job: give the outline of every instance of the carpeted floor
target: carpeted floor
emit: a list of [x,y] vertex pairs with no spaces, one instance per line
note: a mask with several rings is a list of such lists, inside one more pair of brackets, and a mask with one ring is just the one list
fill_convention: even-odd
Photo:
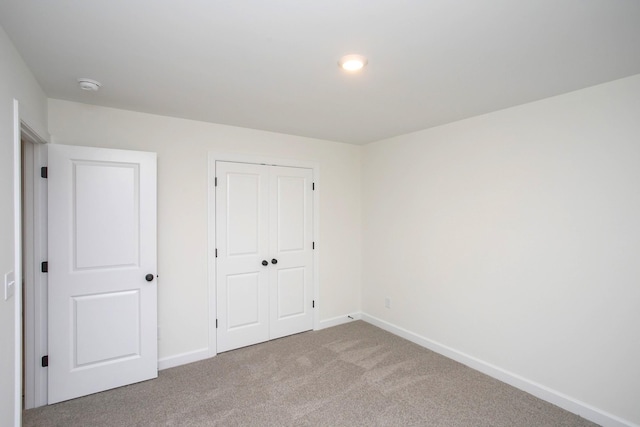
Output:
[[25,412],[23,426],[284,426],[533,426],[595,426],[591,422],[362,321],[355,322],[315,332],[305,333],[221,354],[211,359],[161,371],[157,379]]

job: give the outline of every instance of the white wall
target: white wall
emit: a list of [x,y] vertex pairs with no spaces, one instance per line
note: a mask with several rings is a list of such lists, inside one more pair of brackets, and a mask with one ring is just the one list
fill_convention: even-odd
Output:
[[357,312],[360,308],[361,227],[360,210],[360,147],[287,135],[107,108],[49,99],[49,129],[53,143],[151,151],[158,152],[158,187],[159,325],[163,331],[159,345],[160,360],[206,348],[208,335],[207,298],[207,152],[211,151],[249,153],[269,157],[317,161],[320,166],[320,303],[320,321]]
[[[374,143],[363,148],[363,311],[369,315],[502,369],[607,413],[640,425],[640,180],[640,75],[447,125]],[[391,297],[391,309],[384,308],[384,297]]]
[[[315,161],[321,164],[321,319],[328,320],[360,310],[361,296],[363,312],[573,399],[604,413],[640,424],[640,363],[640,261],[640,192],[637,188],[640,177],[640,75],[557,97],[360,147],[291,136],[59,101],[49,100],[49,130],[56,143],[155,151],[159,156],[159,323],[163,330],[159,357],[168,358],[207,347],[207,155],[208,150],[240,152]],[[33,127],[44,132],[47,115],[42,111],[43,95],[4,35],[0,32],[0,122],[0,201],[11,199],[11,98],[18,96]],[[13,349],[4,345],[13,339],[13,305],[0,302],[0,375],[0,424],[11,419],[13,386],[5,381],[13,375]],[[12,213],[0,210],[0,273],[12,269]],[[384,297],[391,297],[391,309],[384,309]]]
[[14,113],[13,102],[16,98],[19,102],[20,118],[41,136],[46,137],[47,120],[46,97],[2,28],[0,28],[0,202],[0,371],[0,425],[7,426],[12,425],[19,416],[14,410],[17,403],[15,397],[15,359],[16,303],[18,299],[14,297],[4,302],[4,274],[14,269],[14,223],[13,182],[14,132],[13,119]]

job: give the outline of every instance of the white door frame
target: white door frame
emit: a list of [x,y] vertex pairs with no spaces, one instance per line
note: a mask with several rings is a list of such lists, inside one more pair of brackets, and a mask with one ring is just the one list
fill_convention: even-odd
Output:
[[24,310],[24,381],[25,409],[47,405],[47,370],[41,367],[41,357],[47,354],[47,275],[41,272],[40,263],[47,259],[47,181],[41,177],[41,167],[47,166],[47,157],[46,142],[22,122],[21,127],[22,146],[24,154],[22,180],[23,205],[22,210],[23,220],[22,251],[24,255],[23,264],[24,294],[23,292]]
[[208,159],[208,290],[209,312],[209,352],[208,357],[217,355],[216,328],[217,311],[216,306],[216,263],[215,259],[216,239],[216,226],[215,167],[216,161],[221,161],[279,166],[305,168],[312,169],[314,186],[313,197],[313,239],[315,246],[313,253],[313,298],[315,302],[315,307],[313,317],[313,330],[319,329],[319,261],[320,257],[319,228],[320,219],[319,215],[320,189],[320,168],[317,162],[292,159],[275,158],[267,156],[240,153],[208,152]]
[[[22,194],[23,182],[23,164],[22,151],[23,139],[29,144],[33,144],[33,155],[40,160],[39,156],[45,151],[43,147],[46,141],[25,122],[21,119],[19,100],[13,99],[13,193],[14,227],[14,278],[15,282],[14,297],[14,322],[15,326],[14,341],[14,426],[19,427],[22,423],[22,396],[23,390],[22,377],[23,369],[30,370],[29,361],[30,354],[26,353],[25,365],[23,368],[23,328],[22,305],[23,297],[22,293],[23,263],[23,236],[22,232],[23,218]],[[38,196],[37,200],[33,199],[35,204],[33,217],[27,218],[27,222],[33,220],[33,223],[28,225],[34,227],[34,242],[38,240],[46,230],[38,230],[39,218],[38,213],[47,206],[41,203],[42,199]],[[25,322],[27,327],[34,324],[36,317],[28,319],[25,312]],[[46,372],[33,372],[40,380],[43,375],[46,381]],[[25,394],[29,385],[25,378]],[[25,173],[32,173],[36,171],[29,171],[25,169]],[[33,168],[38,168],[34,161]],[[31,301],[26,301],[28,307]],[[46,390],[46,382],[43,388]]]

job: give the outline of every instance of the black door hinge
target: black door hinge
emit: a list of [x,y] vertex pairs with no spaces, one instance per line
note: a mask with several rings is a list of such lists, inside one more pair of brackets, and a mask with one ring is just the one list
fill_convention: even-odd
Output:
[[218,255],[218,251],[216,247],[215,252],[215,256],[217,259]]
[[315,189],[315,183],[312,183],[312,191],[316,190]]
[[216,330],[218,327],[218,319],[216,319]]
[[48,178],[48,168],[46,167],[41,167],[41,177],[44,178]]
[[315,242],[312,242],[312,248],[314,251],[315,247]]
[[218,183],[217,178],[216,176],[214,179],[214,186],[217,187]]
[[313,300],[312,303],[312,308],[315,308],[315,300]]
[[46,356],[42,356],[41,361],[41,366],[44,367],[48,367],[49,363],[49,360],[48,355],[44,355]]
[[46,261],[41,263],[41,272],[44,273],[48,273],[48,262]]

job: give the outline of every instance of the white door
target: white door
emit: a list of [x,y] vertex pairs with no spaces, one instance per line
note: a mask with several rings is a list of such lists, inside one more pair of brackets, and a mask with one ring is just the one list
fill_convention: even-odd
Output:
[[270,313],[270,340],[312,329],[313,325],[313,314],[312,310],[313,298],[313,243],[312,232],[313,228],[312,207],[312,170],[287,167],[270,167],[269,258]]
[[49,404],[157,377],[156,198],[156,153],[69,146],[50,145],[48,165],[48,254],[49,301],[48,305],[49,335],[48,400]]
[[217,279],[217,306],[218,320],[217,351],[220,352],[269,340],[268,283],[268,212],[268,166],[220,162],[216,162],[217,187],[216,193]]
[[221,352],[312,329],[313,325],[313,308],[312,170],[308,169],[225,162],[216,162],[217,185],[216,190],[217,311],[218,315],[217,348]]

